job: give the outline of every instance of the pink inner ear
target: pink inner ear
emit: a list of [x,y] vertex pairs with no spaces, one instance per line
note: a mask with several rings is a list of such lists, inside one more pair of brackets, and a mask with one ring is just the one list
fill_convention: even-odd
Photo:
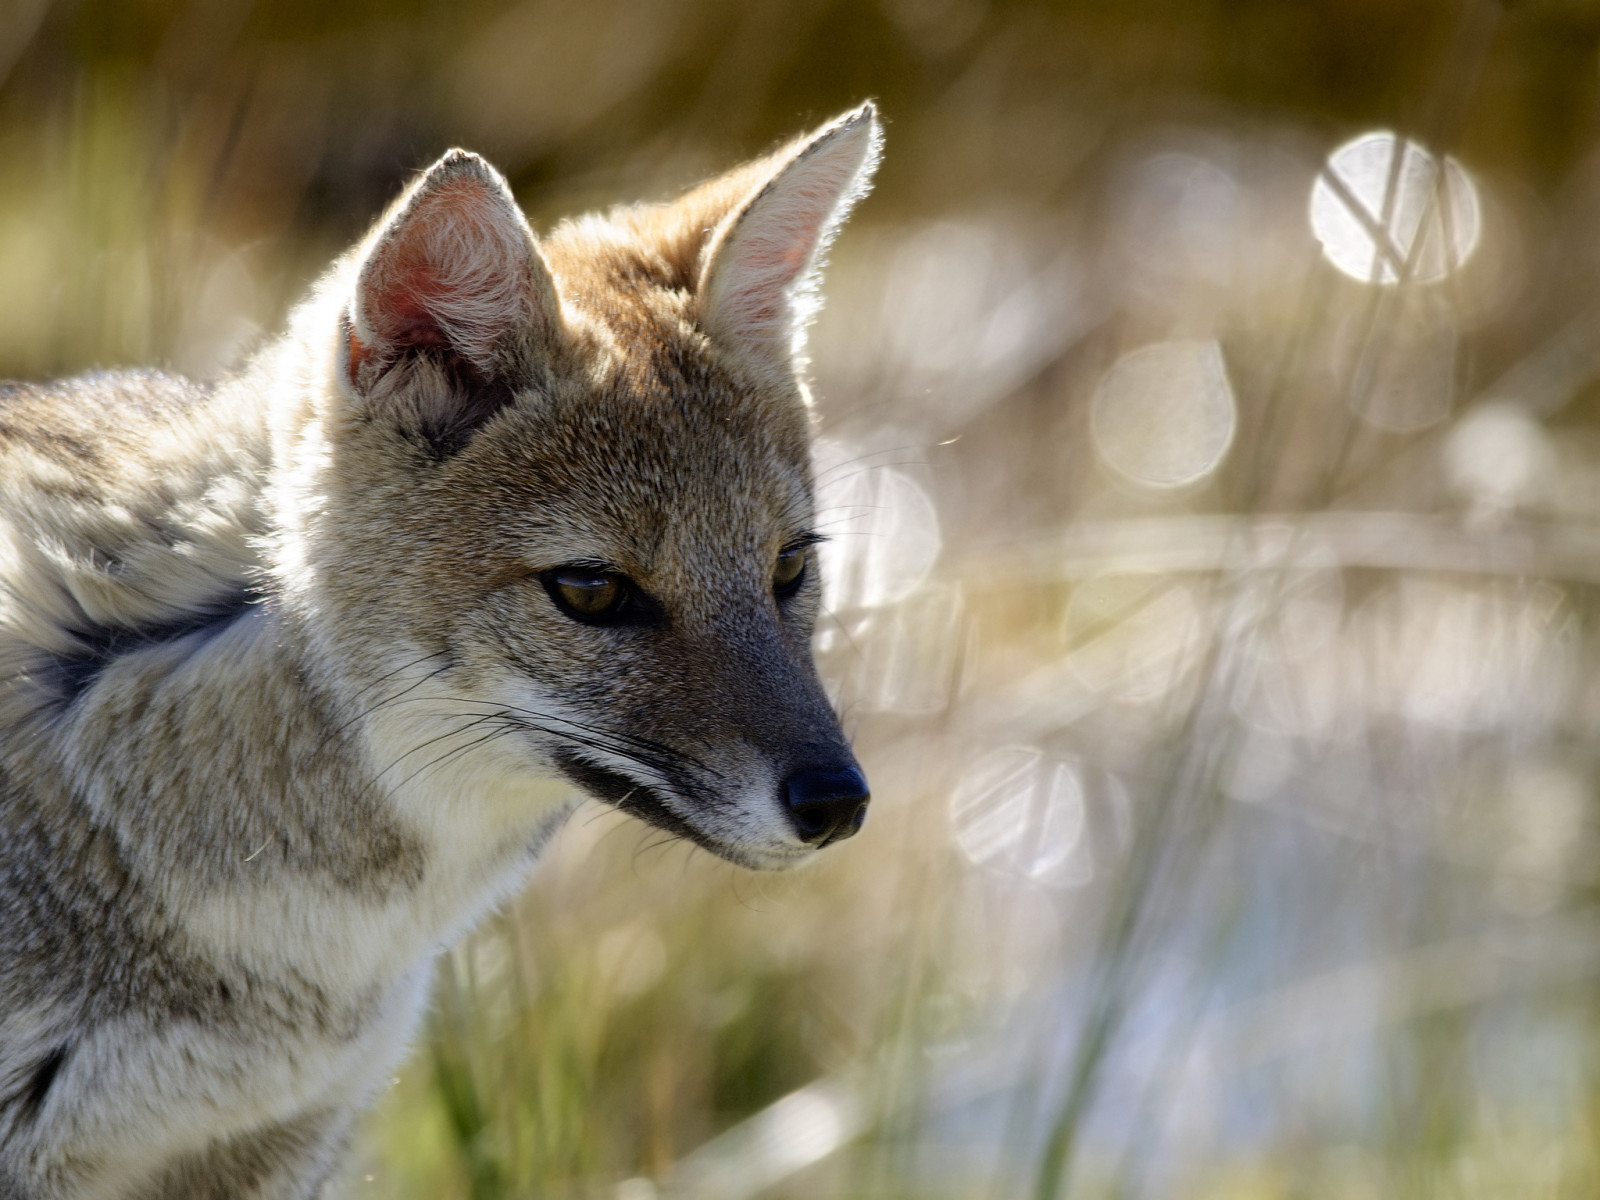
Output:
[[386,336],[394,342],[409,346],[443,346],[449,342],[435,314],[447,311],[458,290],[430,267],[423,265],[405,271],[392,283],[384,318]]
[[804,249],[815,237],[815,225],[796,232],[796,237],[804,239],[804,245],[800,242],[769,242],[752,248],[749,265],[758,270],[772,272],[772,277],[789,283],[800,270],[804,260]]
[[[501,200],[483,182],[469,178],[446,181],[421,198],[388,244],[379,250],[366,299],[365,315],[371,329],[390,351],[406,348],[457,346],[474,357],[483,352],[499,328],[509,325],[524,310],[521,298],[532,287],[527,256],[514,229],[508,230]],[[351,363],[358,365],[371,351],[363,346],[359,355],[353,342]]]
[[736,286],[729,300],[739,325],[752,330],[768,327],[782,321],[786,314],[786,292],[803,270],[819,236],[821,216],[783,228],[781,236],[756,237],[740,249],[737,267],[745,278],[742,286]]
[[811,244],[816,235],[816,225],[812,224],[794,235],[800,240],[780,242],[775,240],[757,244],[749,249],[746,265],[749,270],[760,277],[758,284],[747,289],[741,297],[744,320],[752,327],[767,326],[780,320],[784,314],[783,290],[793,283],[803,267]]

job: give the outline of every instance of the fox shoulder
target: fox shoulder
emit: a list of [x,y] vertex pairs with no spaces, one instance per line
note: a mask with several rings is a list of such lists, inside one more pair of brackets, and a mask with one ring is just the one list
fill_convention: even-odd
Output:
[[264,528],[257,495],[267,456],[261,422],[245,404],[219,401],[215,389],[157,371],[97,373],[47,384],[0,386],[0,559],[4,559],[6,586],[0,590],[0,696],[53,682],[39,664],[93,657],[99,643],[199,618],[240,603],[259,564],[253,540]]

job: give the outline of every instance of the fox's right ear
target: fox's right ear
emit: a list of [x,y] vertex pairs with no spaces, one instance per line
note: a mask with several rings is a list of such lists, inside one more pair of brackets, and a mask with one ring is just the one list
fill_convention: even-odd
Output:
[[357,394],[368,394],[391,365],[419,350],[439,351],[442,361],[465,366],[481,380],[496,380],[509,366],[508,355],[518,342],[553,331],[561,319],[556,289],[531,232],[502,176],[479,155],[453,149],[426,171],[389,210],[363,248],[341,356],[346,377]]

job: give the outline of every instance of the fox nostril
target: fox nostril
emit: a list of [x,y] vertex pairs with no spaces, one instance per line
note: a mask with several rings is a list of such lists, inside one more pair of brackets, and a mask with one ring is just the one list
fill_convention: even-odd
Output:
[[792,824],[802,841],[815,846],[826,845],[853,835],[862,827],[869,798],[867,783],[860,770],[853,766],[842,767],[803,767],[793,772],[783,783],[783,799]]

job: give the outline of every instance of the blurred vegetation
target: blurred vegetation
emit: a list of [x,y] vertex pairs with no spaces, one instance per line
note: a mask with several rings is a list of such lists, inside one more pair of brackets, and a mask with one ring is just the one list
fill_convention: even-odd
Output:
[[344,1190],[372,1197],[1136,1197],[1574,1197],[1600,1194],[1600,810],[1600,637],[1600,7],[1591,0],[875,0],[80,0],[7,0],[0,21],[0,375],[33,377],[138,362],[210,376],[241,360],[418,167],[456,143],[484,152],[508,174],[537,228],[595,205],[664,197],[870,95],[889,119],[882,180],[836,248],[814,350],[832,583],[818,653],[875,785],[868,831],[798,878],[745,875],[591,805],[569,823],[524,897],[445,960],[427,1033],[368,1123]]

